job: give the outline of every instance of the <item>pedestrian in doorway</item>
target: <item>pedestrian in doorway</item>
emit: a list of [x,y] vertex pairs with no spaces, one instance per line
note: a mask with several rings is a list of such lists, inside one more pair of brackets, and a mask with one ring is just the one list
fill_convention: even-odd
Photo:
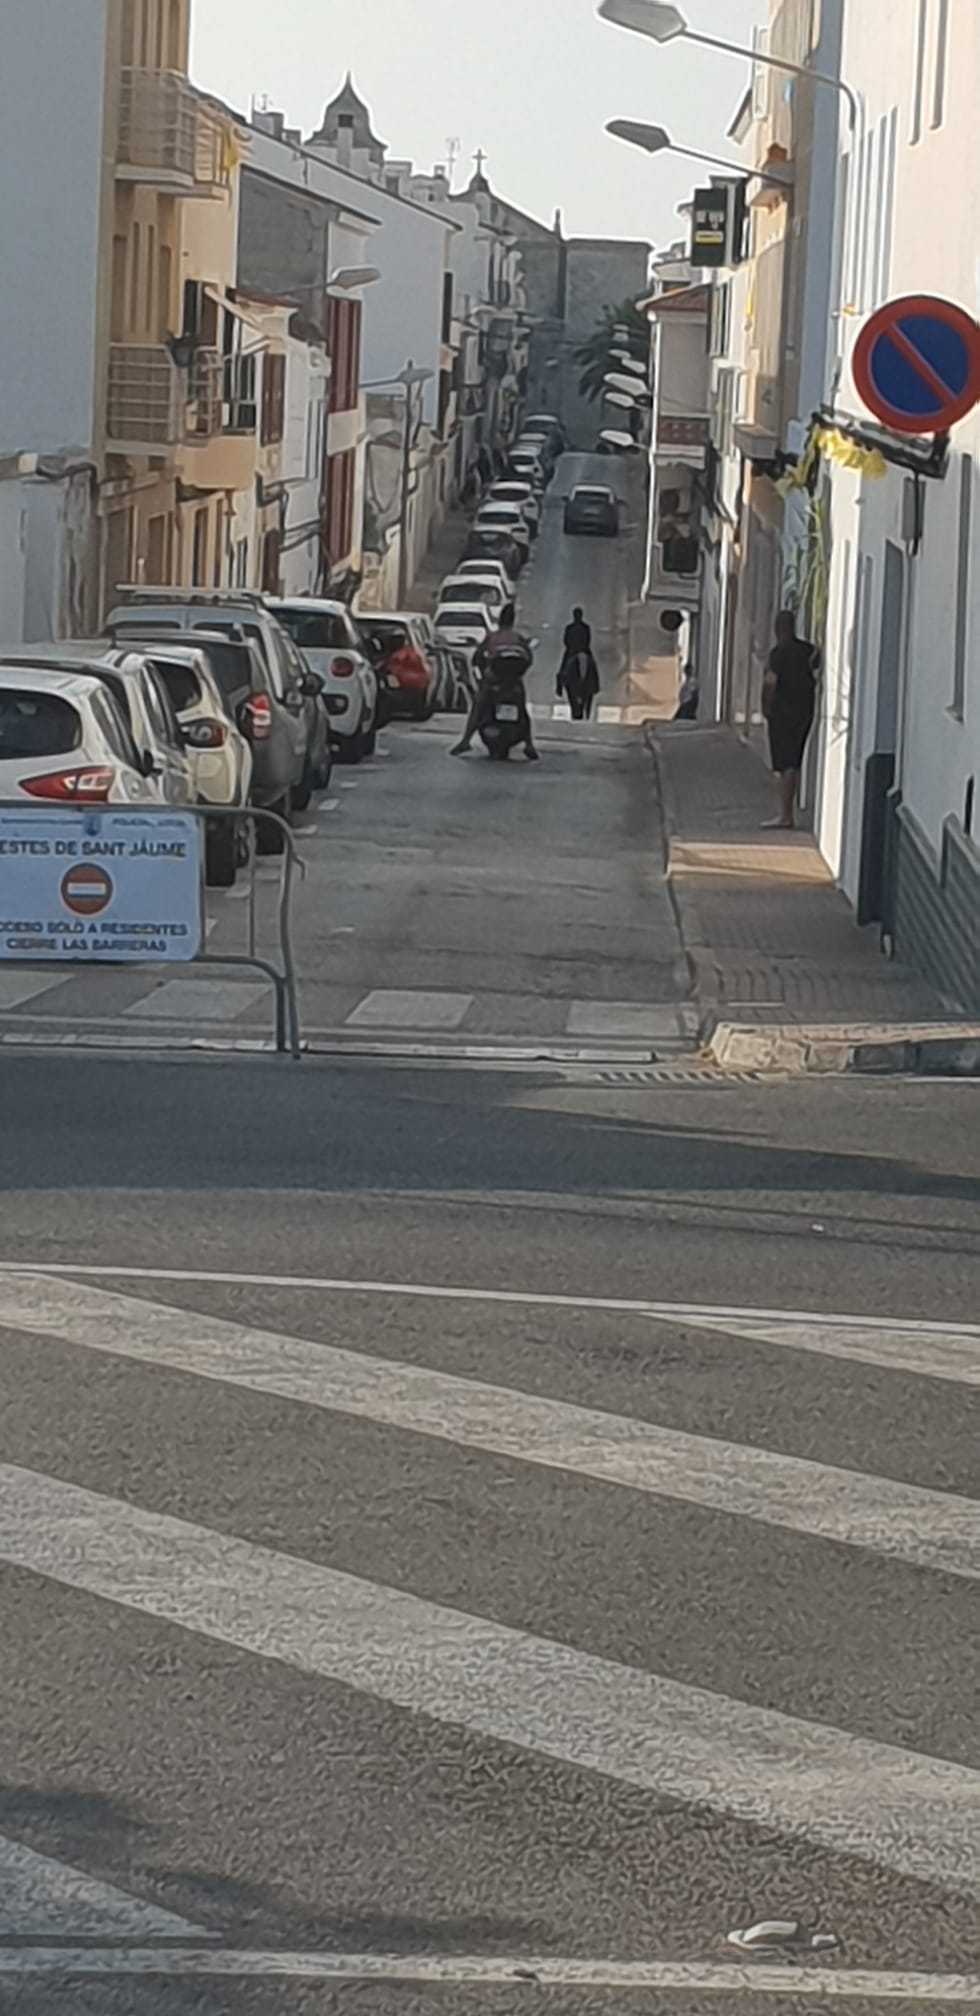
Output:
[[680,688],[677,710],[674,716],[674,721],[696,721],[698,717],[700,694],[698,673],[689,664]]
[[576,607],[563,637],[563,657],[557,680],[557,695],[567,697],[573,720],[590,720],[600,685],[597,666],[592,648],[592,632],[581,607]]
[[771,655],[763,686],[762,705],[768,728],[772,766],[778,778],[779,806],[777,817],[764,823],[769,830],[790,830],[794,828],[800,774],[815,712],[817,651],[813,645],[797,635],[795,615],[785,609],[777,615],[775,627],[776,645]]

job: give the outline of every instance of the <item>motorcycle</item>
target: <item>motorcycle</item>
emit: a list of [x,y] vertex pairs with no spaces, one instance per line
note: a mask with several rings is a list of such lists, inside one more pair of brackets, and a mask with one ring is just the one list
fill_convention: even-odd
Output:
[[526,743],[529,723],[524,681],[531,664],[526,651],[497,651],[488,670],[482,704],[482,715],[478,731],[491,761],[507,761],[513,749],[521,747]]

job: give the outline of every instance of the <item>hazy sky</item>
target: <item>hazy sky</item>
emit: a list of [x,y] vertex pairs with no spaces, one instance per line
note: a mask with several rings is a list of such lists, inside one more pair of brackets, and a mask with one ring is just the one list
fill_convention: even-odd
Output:
[[[193,73],[197,81],[245,112],[263,93],[306,133],[320,123],[324,103],[338,90],[348,66],[374,115],[375,130],[396,157],[412,158],[424,172],[445,158],[450,135],[462,143],[457,184],[470,177],[474,150],[486,149],[489,175],[501,193],[549,223],[560,204],[572,235],[623,235],[665,244],[684,231],[675,211],[699,179],[696,164],[667,156],[653,160],[605,136],[603,126],[610,117],[631,117],[666,126],[676,142],[724,155],[731,151],[725,132],[750,75],[746,62],[680,42],[664,48],[596,20],[594,0],[270,0],[194,0]],[[769,16],[768,0],[684,0],[692,28],[749,43],[753,24]]]

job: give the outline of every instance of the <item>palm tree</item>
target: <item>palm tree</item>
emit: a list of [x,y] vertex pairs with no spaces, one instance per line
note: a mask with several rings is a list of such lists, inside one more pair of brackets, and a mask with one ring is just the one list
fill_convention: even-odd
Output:
[[[579,393],[596,403],[601,399],[606,374],[616,366],[611,352],[624,348],[646,365],[649,359],[650,329],[646,315],[638,308],[631,297],[624,301],[607,307],[598,320],[594,334],[574,352],[575,361],[583,367]],[[627,342],[617,341],[615,332],[619,327],[628,330]]]

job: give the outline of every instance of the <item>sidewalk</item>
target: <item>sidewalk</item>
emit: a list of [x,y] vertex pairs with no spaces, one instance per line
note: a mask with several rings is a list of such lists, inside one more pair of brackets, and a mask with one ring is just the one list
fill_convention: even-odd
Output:
[[453,572],[465,546],[471,527],[471,516],[458,506],[452,508],[436,528],[407,598],[408,607],[430,614],[434,613],[442,581]]
[[924,1069],[980,1072],[980,1027],[964,1024],[921,977],[881,954],[874,928],[859,931],[809,832],[761,832],[776,803],[773,783],[758,755],[724,727],[657,723],[647,729],[659,773],[667,839],[669,876],[707,1040],[718,1061],[757,1068],[894,1070]]

